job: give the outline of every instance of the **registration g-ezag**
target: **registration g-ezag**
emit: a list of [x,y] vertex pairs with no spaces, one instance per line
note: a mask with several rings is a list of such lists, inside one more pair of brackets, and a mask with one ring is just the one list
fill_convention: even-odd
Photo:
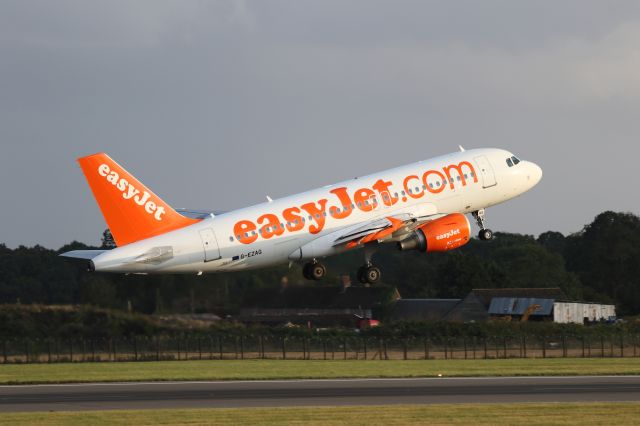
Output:
[[346,251],[363,248],[364,264],[358,271],[358,280],[364,283],[374,283],[380,280],[380,271],[370,260],[378,244],[395,243],[402,250],[418,250],[424,252],[441,252],[457,248],[470,241],[471,227],[466,214],[471,214],[480,229],[478,235],[481,240],[490,240],[493,235],[485,226],[485,209],[516,197],[531,189],[542,179],[542,169],[532,162],[524,161],[503,149],[484,149],[464,150],[461,146],[458,152],[338,183],[276,200],[267,197],[267,202],[225,213],[174,209],[103,152],[78,159],[78,161],[117,245],[112,250],[78,250],[67,252],[63,256],[88,260],[90,270],[109,272],[150,274],[201,273],[255,269],[288,262],[304,263],[303,273],[306,279],[321,280],[327,272],[320,259]]

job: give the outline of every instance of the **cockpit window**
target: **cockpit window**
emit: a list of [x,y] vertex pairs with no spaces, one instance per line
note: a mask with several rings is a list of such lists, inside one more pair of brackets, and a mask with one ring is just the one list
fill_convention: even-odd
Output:
[[511,159],[513,160],[513,164],[516,165],[521,161],[515,156],[512,156]]
[[506,162],[509,167],[512,167],[513,165],[513,163],[511,158],[508,158],[506,161]]

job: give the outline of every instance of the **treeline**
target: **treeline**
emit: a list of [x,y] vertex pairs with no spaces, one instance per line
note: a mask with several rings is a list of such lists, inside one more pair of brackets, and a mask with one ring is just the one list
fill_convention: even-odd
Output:
[[[640,314],[640,217],[627,213],[603,212],[579,232],[566,236],[558,232],[549,231],[537,236],[497,233],[494,241],[484,243],[474,239],[466,246],[450,253],[432,254],[399,252],[391,245],[382,245],[372,260],[382,269],[384,283],[397,287],[403,298],[433,297],[452,298],[464,297],[472,288],[521,287],[560,287],[571,299],[615,303],[620,315]],[[51,250],[39,246],[10,249],[0,244],[0,303],[45,304],[82,304],[145,313],[213,312],[221,316],[232,314],[260,289],[288,284],[320,285],[303,281],[299,265],[289,269],[286,265],[257,271],[199,276],[152,276],[99,274],[85,272],[85,265],[57,257],[60,252],[91,247],[75,242],[56,250]],[[325,284],[340,284],[340,276],[349,274],[356,283],[354,271],[363,263],[363,252],[356,251],[327,259],[328,275]]]

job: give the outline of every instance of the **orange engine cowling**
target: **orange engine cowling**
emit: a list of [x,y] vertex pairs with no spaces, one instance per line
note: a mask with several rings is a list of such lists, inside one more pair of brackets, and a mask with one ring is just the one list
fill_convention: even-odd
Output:
[[399,250],[416,250],[430,252],[445,252],[465,245],[470,240],[470,225],[466,216],[460,213],[454,213],[433,221],[429,222],[415,230],[409,237],[398,243]]

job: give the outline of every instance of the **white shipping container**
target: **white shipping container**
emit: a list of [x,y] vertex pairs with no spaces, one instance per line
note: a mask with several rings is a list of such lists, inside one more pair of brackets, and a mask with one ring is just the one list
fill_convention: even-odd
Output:
[[567,302],[554,302],[553,317],[555,323],[572,323],[583,324],[586,317],[590,322],[609,319],[611,317],[615,317],[615,306],[591,303]]

